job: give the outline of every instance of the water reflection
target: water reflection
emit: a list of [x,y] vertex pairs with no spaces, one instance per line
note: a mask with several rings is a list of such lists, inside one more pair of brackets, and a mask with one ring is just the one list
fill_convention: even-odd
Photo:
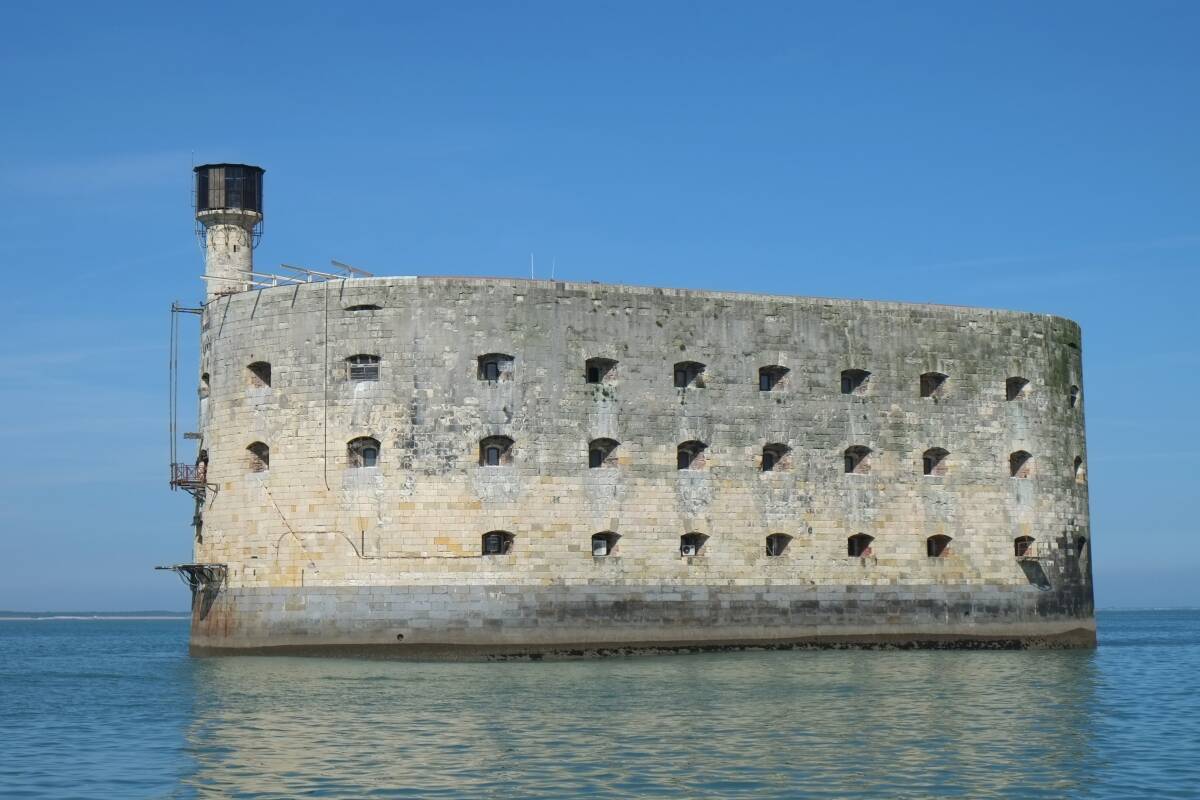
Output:
[[323,659],[229,658],[194,661],[195,717],[186,734],[195,769],[184,780],[198,794],[216,796],[474,797],[653,796],[705,797],[992,796],[1058,797],[1085,792],[1098,766],[1094,752],[1095,652],[871,652],[843,651],[656,657],[556,663],[428,664]]

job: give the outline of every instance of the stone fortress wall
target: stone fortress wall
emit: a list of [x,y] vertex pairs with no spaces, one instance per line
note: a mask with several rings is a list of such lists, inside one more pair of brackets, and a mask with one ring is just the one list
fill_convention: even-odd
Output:
[[[272,646],[379,645],[415,653],[443,648],[506,651],[627,646],[861,641],[1091,644],[1094,640],[1079,327],[1054,316],[968,308],[504,279],[423,277],[348,280],[236,293],[210,301],[202,317],[201,433],[210,484],[197,531],[195,561],[227,565],[224,585],[197,599],[192,641],[197,650]],[[504,553],[485,554],[484,535],[497,530],[512,535]],[[480,446],[490,436],[512,446],[491,466]],[[677,363],[704,365],[686,388],[675,387]],[[704,444],[689,469],[678,469],[680,444]],[[599,383],[589,383],[588,359],[608,359]],[[593,556],[592,536],[609,534],[609,554]],[[681,536],[697,533],[698,555],[681,554]],[[614,446],[589,467],[589,441]],[[504,355],[493,381],[481,356]],[[379,360],[358,369],[347,360],[364,354]],[[767,537],[775,534],[782,553],[768,556]],[[1020,559],[1018,537],[1033,537]],[[765,366],[775,383],[759,383]]]

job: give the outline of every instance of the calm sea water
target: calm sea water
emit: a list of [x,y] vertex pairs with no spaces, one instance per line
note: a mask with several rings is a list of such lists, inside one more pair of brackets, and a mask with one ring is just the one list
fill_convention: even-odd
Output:
[[1102,612],[1100,648],[1093,652],[786,652],[627,658],[577,662],[420,664],[356,660],[242,657],[197,660],[187,657],[185,621],[0,621],[0,796],[7,798],[264,797],[713,797],[1200,797],[1200,612]]

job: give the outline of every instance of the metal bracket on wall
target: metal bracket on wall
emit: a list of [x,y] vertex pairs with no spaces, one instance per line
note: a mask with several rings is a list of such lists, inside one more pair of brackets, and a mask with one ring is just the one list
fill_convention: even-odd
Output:
[[226,564],[174,564],[176,565],[156,566],[155,569],[175,572],[193,593],[211,588],[219,587],[225,580],[227,569]]

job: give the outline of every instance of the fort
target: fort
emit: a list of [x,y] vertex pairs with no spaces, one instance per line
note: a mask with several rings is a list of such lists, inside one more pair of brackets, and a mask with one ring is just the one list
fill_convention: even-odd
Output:
[[504,278],[339,276],[308,271],[289,281],[255,272],[250,253],[262,213],[262,170],[242,164],[197,167],[197,214],[206,243],[207,302],[200,309],[200,408],[195,459],[173,464],[172,485],[196,496],[194,563],[174,565],[193,587],[193,652],[323,650],[376,652],[398,657],[515,656],[741,647],[840,646],[1093,646],[1094,638],[1080,327],[1062,317],[985,309]]

